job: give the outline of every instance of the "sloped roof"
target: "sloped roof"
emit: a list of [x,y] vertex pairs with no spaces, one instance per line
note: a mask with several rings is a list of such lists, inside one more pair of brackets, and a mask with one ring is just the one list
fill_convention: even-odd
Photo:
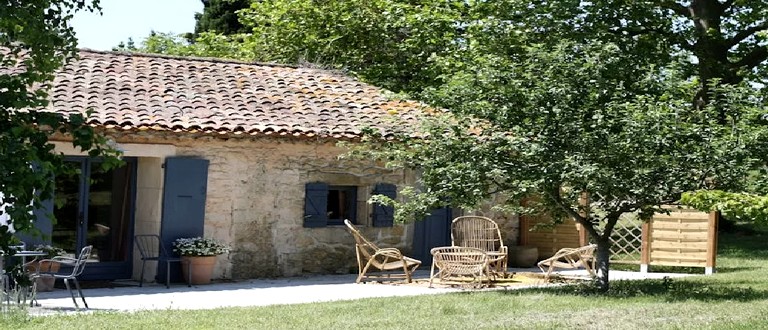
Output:
[[94,111],[88,120],[91,125],[121,130],[144,130],[205,133],[229,135],[264,135],[343,138],[356,138],[364,127],[378,128],[384,132],[392,132],[394,118],[414,121],[425,107],[420,103],[389,98],[383,90],[331,71],[317,69],[210,59],[174,57],[170,56],[81,50],[79,59],[70,63],[57,73],[51,90],[49,110],[62,113]]

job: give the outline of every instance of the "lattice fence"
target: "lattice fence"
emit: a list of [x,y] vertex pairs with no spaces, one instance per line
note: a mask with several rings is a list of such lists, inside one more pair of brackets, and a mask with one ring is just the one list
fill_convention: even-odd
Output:
[[639,264],[641,261],[642,235],[642,222],[636,214],[632,213],[628,213],[621,216],[614,229],[611,236],[611,257],[610,261],[613,263]]

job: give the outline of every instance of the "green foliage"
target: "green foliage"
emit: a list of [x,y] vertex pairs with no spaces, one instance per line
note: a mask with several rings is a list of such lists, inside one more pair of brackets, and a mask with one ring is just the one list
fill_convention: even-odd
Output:
[[[4,212],[10,216],[14,228],[18,231],[33,231],[35,218],[31,211],[41,208],[41,200],[51,199],[54,190],[52,177],[63,169],[63,156],[53,152],[53,144],[49,143],[49,138],[54,135],[70,136],[72,143],[94,157],[105,157],[104,167],[118,165],[117,152],[108,146],[104,137],[100,136],[87,123],[88,113],[74,114],[69,116],[43,111],[48,104],[48,90],[55,71],[76,55],[76,40],[69,22],[76,10],[98,10],[98,1],[74,0],[25,0],[0,3],[0,88],[0,174],[0,205],[5,204]],[[7,254],[11,252],[8,247],[13,237],[4,225],[0,230],[0,246]]]
[[195,16],[196,23],[194,33],[187,37],[188,40],[193,41],[198,38],[201,33],[208,32],[219,33],[225,35],[237,34],[246,32],[246,28],[238,21],[237,11],[250,7],[251,0],[201,0],[204,6],[202,13],[196,13]]
[[260,49],[264,60],[293,63],[312,62],[347,70],[379,86],[395,91],[415,92],[435,84],[438,74],[431,65],[432,58],[447,54],[459,47],[463,10],[465,1],[406,1],[378,0],[362,2],[351,0],[321,2],[304,0],[300,1],[263,1],[242,12],[241,19],[247,26],[253,27],[253,35],[243,46]]
[[743,193],[738,193],[715,190],[699,190],[701,191],[689,192],[683,194],[680,202],[700,210],[707,211],[719,211],[732,220],[748,222],[754,222],[761,225],[768,225],[768,196]]
[[[463,68],[463,51],[484,51],[506,58],[514,58],[523,45],[535,43],[553,46],[565,40],[581,43],[611,43],[619,47],[623,56],[636,63],[658,67],[677,66],[684,77],[695,78],[699,85],[694,99],[709,99],[708,87],[714,80],[732,84],[745,80],[758,81],[765,78],[766,42],[766,25],[763,18],[768,6],[764,1],[733,1],[723,4],[716,0],[672,1],[571,1],[545,2],[510,0],[484,1],[409,1],[399,0],[351,1],[274,0],[254,1],[249,8],[245,1],[222,0],[209,2],[198,23],[220,20],[228,23],[196,28],[196,32],[217,31],[227,35],[241,35],[228,40],[238,53],[253,55],[246,60],[300,63],[308,61],[324,66],[345,69],[376,85],[417,95],[425,88],[440,86],[444,81],[439,77]],[[239,23],[232,22],[232,13],[239,8]]]
[[[396,218],[401,221],[420,219],[430,210],[442,205],[475,208],[495,194],[502,194],[511,205],[538,195],[536,207],[555,215],[555,220],[567,216],[582,224],[600,248],[607,249],[613,228],[622,213],[639,212],[642,218],[648,218],[663,205],[677,201],[683,192],[701,189],[737,189],[746,175],[758,162],[755,151],[765,140],[765,132],[756,119],[762,114],[762,102],[749,96],[750,86],[710,86],[718,101],[698,109],[691,106],[689,99],[698,87],[672,69],[658,70],[635,62],[614,44],[581,44],[565,42],[555,47],[531,46],[513,58],[502,57],[484,50],[464,52],[463,69],[445,77],[446,85],[432,90],[430,101],[452,110],[451,116],[428,118],[421,137],[400,136],[393,142],[381,142],[381,136],[372,135],[363,148],[373,150],[369,155],[387,161],[389,165],[420,170],[418,197],[406,200],[396,210]],[[588,207],[579,203],[585,192],[590,199]],[[607,285],[607,253],[602,268],[606,270],[602,283]],[[722,113],[726,115],[728,125],[720,125]]]
[[125,43],[121,43],[112,49],[116,51],[122,51],[146,53],[156,53],[180,56],[226,58],[231,59],[248,61],[255,57],[253,53],[248,49],[239,46],[243,37],[242,35],[238,35],[226,36],[208,32],[204,32],[199,35],[195,43],[189,43],[183,35],[157,32],[152,32],[149,36],[142,41],[138,46],[130,39]]

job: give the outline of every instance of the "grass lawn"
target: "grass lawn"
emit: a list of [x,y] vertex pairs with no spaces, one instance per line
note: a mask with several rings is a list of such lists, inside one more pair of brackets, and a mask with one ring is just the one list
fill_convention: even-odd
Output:
[[133,313],[102,313],[32,317],[19,313],[10,313],[0,317],[0,329],[282,329],[550,329],[554,328],[585,329],[768,329],[768,232],[748,234],[721,234],[717,275],[682,279],[612,282],[611,292],[605,295],[595,295],[585,286],[576,286],[508,291],[469,292],[437,295],[367,299],[354,301],[195,311],[149,311]]

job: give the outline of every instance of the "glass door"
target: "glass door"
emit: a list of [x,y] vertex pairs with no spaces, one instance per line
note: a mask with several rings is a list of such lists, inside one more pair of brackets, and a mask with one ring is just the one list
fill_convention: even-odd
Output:
[[71,158],[66,162],[76,170],[56,177],[56,190],[54,200],[54,213],[56,221],[53,225],[51,238],[52,244],[65,250],[73,258],[85,245],[93,245],[93,251],[82,277],[86,279],[113,279],[130,277],[130,263],[132,242],[133,206],[135,167],[135,161],[127,158],[125,166],[107,171],[100,170],[98,161],[86,158]]

